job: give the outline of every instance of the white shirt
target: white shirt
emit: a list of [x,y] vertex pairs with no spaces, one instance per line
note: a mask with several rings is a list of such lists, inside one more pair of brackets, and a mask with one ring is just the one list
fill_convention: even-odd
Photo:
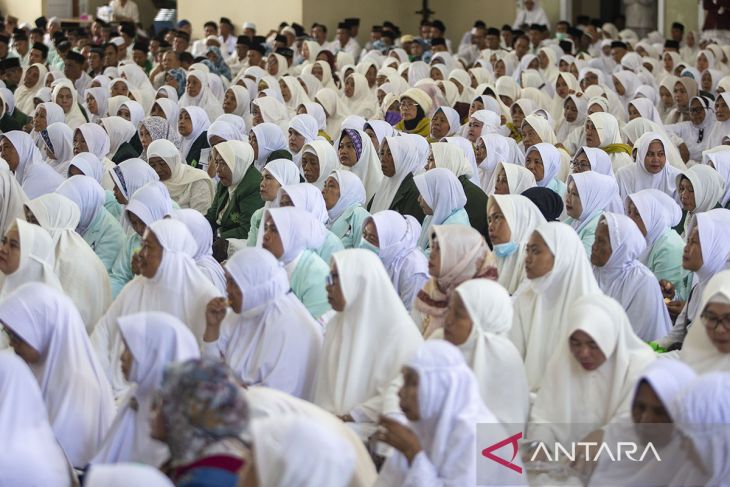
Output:
[[127,0],[126,4],[122,5],[121,0],[111,0],[110,4],[109,4],[112,9],[113,16],[116,17],[120,16],[125,17],[132,19],[135,23],[139,23],[139,10],[137,4],[131,0]]

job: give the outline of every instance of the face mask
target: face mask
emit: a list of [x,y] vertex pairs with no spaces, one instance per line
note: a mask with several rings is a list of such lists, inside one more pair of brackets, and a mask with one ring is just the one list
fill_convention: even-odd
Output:
[[501,258],[505,258],[513,254],[518,250],[519,246],[516,242],[507,242],[509,243],[497,244],[493,245],[493,251],[496,256]]
[[396,112],[388,111],[385,115],[385,120],[392,125],[396,125],[402,118],[400,112]]
[[369,250],[377,255],[379,254],[380,249],[363,238],[361,238],[358,248]]

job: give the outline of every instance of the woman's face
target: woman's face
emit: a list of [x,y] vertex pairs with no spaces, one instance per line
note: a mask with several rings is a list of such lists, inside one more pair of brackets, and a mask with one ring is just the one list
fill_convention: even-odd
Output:
[[712,77],[709,71],[706,71],[702,74],[701,79],[701,89],[705,91],[711,91],[712,87]]
[[278,60],[275,55],[270,55],[267,60],[267,71],[270,75],[275,76],[278,72],[279,67]]
[[620,96],[624,96],[626,93],[625,88],[619,79],[615,76],[613,76],[613,81],[616,91]]
[[539,135],[529,123],[523,123],[522,128],[524,147],[527,149],[532,146],[542,142],[542,141]]
[[83,135],[81,131],[77,129],[74,134],[73,141],[73,152],[75,156],[83,152],[88,152],[88,146]]
[[431,122],[431,126],[430,130],[431,138],[435,140],[439,140],[444,137],[446,137],[449,131],[450,127],[447,119],[443,112],[440,110],[433,115]]
[[323,80],[323,69],[319,64],[315,64],[312,69],[311,74],[317,78],[320,82]]
[[473,322],[459,294],[455,291],[450,298],[446,315],[444,322],[444,339],[455,346],[459,346],[466,342],[472,330]]
[[118,116],[128,121],[131,121],[131,114],[129,109],[126,105],[122,105],[119,109],[117,113]]
[[202,89],[202,85],[199,79],[194,76],[189,76],[187,80],[186,89],[187,94],[191,97],[197,97],[200,93]]
[[160,180],[161,181],[165,181],[171,178],[171,170],[167,163],[160,157],[149,157],[149,163],[151,167],[157,174]]
[[425,200],[422,195],[419,194],[418,198],[418,202],[420,207],[426,216],[427,215],[433,215],[433,210]]
[[377,135],[373,129],[368,126],[363,131],[367,134],[371,141],[375,150],[378,155],[380,152],[380,146],[378,140]]
[[681,82],[677,82],[674,87],[674,94],[673,98],[676,104],[681,108],[687,107],[689,103],[689,99],[687,91],[683,84]]
[[160,117],[166,120],[167,116],[164,111],[160,106],[159,104],[155,103],[152,107],[150,114],[150,116],[155,116]]
[[665,87],[661,85],[660,90],[660,96],[662,104],[665,108],[670,107],[674,105],[674,99],[672,93]]
[[593,244],[590,259],[593,266],[602,267],[606,265],[612,254],[612,249],[608,227],[605,219],[601,218],[596,228],[595,239]]
[[264,121],[263,116],[260,108],[257,104],[253,104],[252,109],[252,125],[255,126],[260,124],[265,122]]
[[153,140],[151,134],[143,124],[141,124],[139,130],[139,132],[140,140],[142,144],[144,149],[146,150],[152,142]]
[[98,112],[98,108],[96,100],[93,96],[89,95],[87,95],[86,99],[86,103],[89,110],[92,114],[96,115],[100,115]]
[[441,81],[444,79],[443,74],[438,68],[434,67],[433,66],[430,70],[430,78],[435,81]]
[[469,110],[469,118],[471,118],[472,114],[477,111],[480,110],[484,109],[484,105],[481,99],[475,99],[472,103]]
[[576,174],[584,172],[591,171],[591,165],[590,161],[585,153],[586,152],[582,152],[576,157],[575,157],[571,164],[572,173]]
[[470,118],[468,125],[467,138],[472,144],[481,136],[484,123],[474,118]]
[[599,147],[601,142],[599,135],[593,122],[590,119],[585,122],[585,129],[586,145],[589,147],[595,148]]
[[647,230],[642,218],[635,204],[629,198],[627,206],[627,215],[637,226],[643,235],[646,236]]
[[690,212],[695,210],[696,204],[694,190],[693,186],[690,180],[686,177],[682,177],[678,187],[679,198],[682,205],[683,209]]
[[178,119],[178,131],[181,136],[185,137],[190,135],[193,130],[193,126],[191,118],[187,110],[181,110]]
[[542,158],[540,152],[535,150],[529,152],[527,156],[526,155],[525,167],[532,172],[535,178],[536,182],[540,182],[544,177],[544,166]]
[[420,420],[420,410],[418,393],[419,389],[419,376],[416,370],[406,366],[402,367],[403,380],[403,384],[399,390],[399,405],[404,414],[409,421],[416,421]]
[[521,127],[524,120],[525,115],[523,111],[519,105],[515,103],[512,106],[510,110],[514,126],[517,127]]
[[380,155],[381,165],[381,169],[385,177],[390,177],[394,176],[396,172],[394,159],[392,153],[386,140],[384,140],[381,146]]
[[571,98],[567,98],[564,104],[564,116],[566,120],[571,123],[576,121],[578,117],[578,110],[575,103]]
[[281,94],[284,101],[288,103],[291,100],[292,96],[291,90],[284,80],[282,79],[283,80],[279,80],[279,85]]
[[708,337],[715,348],[721,353],[726,354],[730,354],[730,305],[721,303],[714,303],[710,302],[705,307],[701,317],[705,327]]
[[719,96],[715,104],[715,112],[717,120],[721,122],[727,121],[730,117],[730,110],[727,104],[722,96]]
[[697,226],[695,226],[689,236],[683,251],[682,264],[683,268],[690,271],[695,272],[701,269],[704,263],[701,248],[699,233]]
[[351,76],[346,79],[344,89],[344,93],[347,98],[354,96],[355,86],[354,80]]
[[322,190],[322,194],[324,199],[327,210],[331,210],[336,204],[338,202],[341,195],[338,180],[331,176],[326,180]]
[[569,336],[569,342],[570,352],[583,369],[587,371],[592,371],[597,369],[606,361],[606,357],[598,345],[591,336],[581,330],[576,330]]
[[363,227],[362,236],[363,239],[368,242],[372,245],[379,248],[379,238],[376,227],[373,221],[369,220]]
[[111,96],[128,96],[129,92],[128,87],[126,83],[122,81],[118,81],[112,84],[111,91]]
[[276,197],[278,191],[281,186],[274,176],[270,172],[264,168],[262,171],[262,179],[260,185],[260,195],[263,201],[274,201]]
[[279,259],[283,256],[284,252],[283,244],[280,237],[278,230],[272,218],[267,215],[264,226],[264,232],[262,240],[262,247],[267,250],[275,257]]
[[176,78],[170,74],[165,75],[165,84],[173,88],[177,91],[179,86]]
[[350,167],[354,166],[357,162],[357,157],[355,147],[351,140],[349,136],[343,135],[340,140],[338,151],[338,156],[341,164],[345,166]]
[[637,119],[635,118],[640,118],[641,116],[640,112],[637,110],[633,104],[629,104],[628,107],[628,111],[629,119],[632,120]]
[[495,194],[501,195],[510,194],[510,192],[507,175],[503,167],[500,167],[496,177],[495,186]]
[[674,66],[674,64],[671,56],[667,53],[666,52],[663,58],[663,65],[665,70],[669,72],[671,72]]
[[493,245],[502,244],[510,242],[511,238],[511,230],[507,221],[501,209],[498,204],[495,202],[490,205],[488,205],[487,212],[488,234]]
[[696,68],[701,72],[703,72],[708,68],[709,64],[708,60],[704,53],[702,53],[697,57],[696,62]]
[[243,294],[240,288],[231,274],[226,270],[224,270],[226,281],[226,293],[229,301],[229,305],[235,313],[241,313],[243,304]]
[[19,233],[17,225],[13,225],[6,233],[2,240],[2,245],[0,245],[0,270],[3,274],[8,275],[12,274],[19,268],[21,255],[21,245]]
[[20,162],[20,158],[17,151],[9,139],[3,136],[0,140],[0,155],[8,164],[11,170],[15,171],[18,166]]
[[662,170],[666,164],[666,156],[663,144],[658,140],[654,140],[649,145],[644,161],[645,170],[652,174],[657,174],[662,171]]
[[697,99],[693,99],[690,104],[690,120],[696,127],[703,123],[706,115],[706,112],[701,103]]
[[604,110],[602,106],[598,103],[593,103],[588,107],[587,114],[590,115],[600,112],[604,112]]
[[235,95],[233,91],[229,89],[226,92],[224,96],[223,109],[225,114],[233,113],[237,108],[237,101]]
[[554,256],[538,231],[534,231],[527,242],[526,248],[525,265],[526,277],[529,279],[536,279],[542,277],[551,271],[554,265]]
[[581,215],[583,210],[582,205],[576,184],[571,180],[568,185],[567,190],[565,196],[565,208],[566,212],[571,218],[575,219],[579,219]]
[[556,92],[561,98],[565,98],[566,97],[570,94],[570,90],[567,84],[563,78],[562,76],[558,76],[556,83]]
[[292,128],[288,128],[288,145],[289,149],[292,154],[296,154],[300,152],[302,148],[305,143],[305,137]]
[[257,160],[259,152],[258,151],[258,146],[257,139],[255,134],[252,130],[249,132],[248,139],[249,143],[253,149],[254,155],[254,160]]
[[35,109],[35,114],[33,118],[33,128],[36,132],[40,132],[47,128],[47,113],[44,107],[39,107]]
[[344,311],[346,306],[346,301],[341,287],[338,269],[333,260],[331,267],[331,271],[328,277],[326,288],[328,301],[333,310],[340,312]]
[[143,235],[141,249],[139,252],[140,262],[140,274],[147,278],[153,278],[160,266],[163,256],[163,248],[154,233],[147,229],[146,229]]
[[482,163],[486,159],[487,155],[487,149],[483,139],[479,137],[474,145],[475,149],[475,157],[478,165]]
[[373,88],[375,86],[377,75],[377,70],[375,66],[374,65],[369,67],[365,74],[365,77],[368,83],[369,88]]
[[411,99],[405,96],[400,103],[400,111],[401,115],[405,121],[409,121],[415,119],[417,115],[417,104]]
[[64,88],[60,89],[56,97],[56,101],[55,101],[58,105],[62,107],[64,113],[68,113],[71,109],[73,104],[73,97],[71,92],[69,88]]
[[24,86],[29,89],[34,87],[38,83],[39,77],[39,69],[35,66],[30,66],[26,72],[25,77]]
[[494,65],[494,69],[495,79],[497,79],[502,76],[505,76],[506,72],[506,66],[503,60],[499,59]]
[[214,150],[215,154],[214,159],[216,166],[216,173],[219,178],[221,184],[226,187],[231,186],[233,177],[231,169],[218,152]]
[[514,100],[508,96],[504,95],[500,95],[499,98],[505,106],[510,107],[511,107],[514,102]]

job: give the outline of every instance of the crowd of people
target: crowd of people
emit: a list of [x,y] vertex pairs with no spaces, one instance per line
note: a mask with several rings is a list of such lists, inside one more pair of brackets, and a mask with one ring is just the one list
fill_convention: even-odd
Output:
[[[0,486],[380,486],[555,485],[559,479],[593,485],[727,485],[730,471],[730,269],[730,47],[708,30],[702,36],[674,23],[669,40],[654,31],[641,38],[633,31],[586,17],[550,26],[540,6],[528,0],[513,26],[494,27],[480,21],[453,43],[443,21],[423,21],[417,33],[404,33],[390,21],[372,27],[369,43],[358,44],[359,19],[344,19],[331,36],[326,25],[283,24],[263,37],[249,21],[238,36],[230,19],[206,22],[199,40],[184,19],[173,29],[146,35],[135,24],[94,21],[89,28],[62,30],[59,19],[36,19],[34,27],[8,15],[0,29],[0,344]],[[614,464],[604,457],[549,464],[559,445],[589,441],[650,443],[665,461]],[[477,425],[487,424],[497,439],[524,433],[510,470],[480,453],[492,444],[477,434]]]

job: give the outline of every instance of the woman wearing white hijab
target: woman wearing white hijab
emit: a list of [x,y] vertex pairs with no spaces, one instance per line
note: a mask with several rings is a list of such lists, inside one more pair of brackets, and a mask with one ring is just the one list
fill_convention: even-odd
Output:
[[594,274],[599,285],[604,294],[615,299],[622,305],[637,336],[646,342],[665,337],[672,325],[671,320],[663,299],[662,293],[655,277],[649,269],[639,261],[639,257],[646,248],[646,241],[634,222],[625,215],[607,212],[602,215],[598,223],[590,261],[594,266]]
[[582,173],[569,175],[568,186],[565,196],[565,211],[568,217],[565,222],[575,229],[583,244],[587,255],[590,257],[592,247],[599,218],[604,211],[620,212],[624,209],[619,196],[618,187],[614,178],[610,176],[606,176],[593,171],[589,171]]
[[279,88],[289,113],[291,117],[296,114],[300,106],[306,103],[310,103],[310,98],[305,90],[300,83],[298,79],[292,76],[285,76],[279,79]]
[[167,187],[171,197],[181,208],[192,208],[204,214],[211,205],[214,191],[212,179],[203,171],[192,167],[182,162],[180,153],[173,143],[165,139],[159,139],[152,142],[147,149],[147,155],[150,166],[154,169],[162,183]]
[[381,430],[375,438],[397,448],[395,452],[388,458],[375,485],[379,487],[391,487],[411,485],[467,485],[476,481],[479,485],[509,483],[508,478],[514,479],[514,473],[495,463],[480,471],[477,478],[478,445],[475,424],[490,423],[487,444],[492,444],[489,440],[508,437],[506,430],[498,424],[498,420],[485,405],[480,396],[478,382],[457,348],[441,340],[428,340],[403,365],[403,385],[400,390],[401,406],[408,422],[387,418],[381,420]]
[[375,213],[386,210],[394,210],[404,214],[409,214],[420,220],[423,220],[423,212],[417,204],[418,190],[414,182],[414,174],[418,173],[423,167],[423,162],[419,159],[417,149],[409,137],[386,137],[381,144],[381,168],[384,178],[368,206],[370,212]]
[[366,190],[366,201],[370,201],[379,189],[383,178],[383,174],[380,161],[369,136],[364,131],[353,129],[343,129],[340,135],[339,142],[336,146],[338,151],[339,165],[337,169],[349,170],[358,176],[361,180]]
[[33,127],[30,134],[39,149],[43,148],[44,144],[40,134],[41,131],[47,128],[50,124],[58,122],[64,122],[65,116],[62,108],[55,103],[49,102],[41,103],[36,106],[33,113]]
[[724,209],[730,207],[730,151],[720,150],[715,152],[709,152],[703,155],[703,162],[714,168],[721,176],[725,182],[725,191],[719,202]]
[[363,222],[370,215],[364,207],[365,201],[365,189],[359,178],[349,171],[339,170],[331,172],[325,181],[322,193],[329,218],[325,222],[328,229],[341,240],[344,248],[359,247],[362,236]]
[[60,81],[53,87],[52,96],[52,101],[58,104],[64,110],[66,124],[73,130],[88,122],[88,120],[79,105],[78,98],[78,93],[70,80],[65,79]]
[[23,205],[29,201],[22,188],[11,172],[6,170],[0,170],[0,233],[4,234],[8,227],[18,218],[23,216]]
[[[117,116],[112,116],[102,119],[101,124],[109,136],[110,143],[109,150],[107,157],[113,161],[119,163],[126,159],[126,151],[119,151],[124,148],[130,145],[132,138],[136,135],[137,130],[134,124],[124,118]],[[119,161],[119,157],[125,158]]]
[[565,183],[558,178],[561,168],[561,155],[559,150],[552,144],[542,142],[529,147],[526,153],[525,167],[533,173],[537,186],[542,187],[546,187],[561,195],[565,194],[567,188]]
[[[689,152],[690,159],[696,161],[701,161],[703,151],[711,147],[709,144],[711,132],[717,123],[714,113],[713,106],[713,102],[708,98],[700,96],[695,96],[690,101],[689,108],[690,120],[679,122],[675,124],[666,125],[666,130],[680,137],[684,142]],[[717,143],[721,143],[721,138]]]
[[41,138],[44,143],[45,152],[47,157],[45,162],[60,174],[65,177],[69,166],[69,162],[73,156],[73,131],[64,123],[54,123],[49,125],[45,130],[41,131]]
[[591,171],[604,175],[614,177],[612,165],[609,155],[601,149],[585,146],[581,146],[577,151],[571,163],[571,173],[576,174]]
[[177,123],[178,131],[182,137],[181,148],[181,155],[189,165],[196,166],[198,163],[205,162],[200,160],[203,149],[207,148],[207,130],[210,124],[210,120],[207,114],[202,108],[195,106],[190,106],[186,107],[181,107]]
[[110,388],[100,364],[95,355],[82,321],[71,300],[60,292],[41,283],[30,283],[15,290],[0,306],[0,322],[12,331],[14,336],[11,345],[26,362],[32,365],[48,410],[50,422],[57,438],[72,465],[79,468],[86,466],[100,444],[112,421],[115,408]]
[[105,266],[90,247],[76,231],[80,217],[80,210],[69,198],[52,192],[26,203],[26,219],[48,231],[53,241],[54,270],[66,295],[72,299],[81,316],[89,333],[111,303],[111,291]]
[[417,329],[393,287],[383,265],[374,253],[361,249],[349,249],[334,254],[327,289],[328,297],[336,313],[328,323],[315,386],[314,403],[325,409],[354,423],[353,427],[363,440],[373,433],[380,415],[400,415],[396,390],[401,365],[413,354],[422,342]]
[[0,430],[6,450],[0,459],[0,484],[27,487],[38,485],[51,485],[61,487],[71,487],[72,471],[49,423],[48,414],[38,383],[31,370],[20,357],[9,351],[1,351],[0,356],[0,394],[5,400],[0,403]]
[[128,393],[120,402],[120,407],[105,439],[91,463],[93,464],[131,462],[141,463],[158,467],[167,459],[169,454],[166,445],[150,437],[150,421],[154,400],[162,381],[164,369],[168,364],[198,358],[200,354],[198,344],[188,327],[178,319],[166,313],[160,312],[141,312],[119,317],[117,321],[120,334],[124,342],[121,365],[124,376],[133,384]]
[[228,300],[231,310],[226,317],[227,305],[225,298],[220,298],[210,303],[203,345],[203,356],[225,361],[233,370],[241,382],[247,386],[260,385],[273,388],[303,399],[311,398],[314,375],[322,343],[322,329],[294,294],[290,292],[289,280],[285,271],[271,253],[259,248],[244,248],[235,253],[226,263]]
[[516,154],[513,150],[508,137],[498,134],[488,134],[480,136],[475,145],[476,149],[475,153],[476,161],[478,164],[478,176],[480,187],[486,192],[493,177],[497,166],[499,162],[510,163],[517,163]]
[[618,119],[609,113],[597,112],[588,116],[585,126],[585,144],[589,147],[598,147],[608,154],[611,159],[614,172],[626,166],[634,166],[630,156],[631,148],[622,143]]
[[633,193],[646,189],[658,189],[670,196],[675,198],[676,190],[676,178],[681,172],[670,164],[667,159],[668,155],[667,149],[670,143],[661,133],[650,132],[645,134],[635,142],[636,151],[636,163],[623,168],[616,172],[616,176],[622,200]]
[[82,152],[90,152],[97,156],[102,162],[103,166],[103,176],[100,183],[103,188],[108,191],[112,191],[114,187],[114,183],[111,177],[110,171],[117,165],[107,157],[110,147],[110,138],[106,131],[100,124],[92,123],[85,123],[74,131],[74,156]]
[[514,296],[514,322],[510,332],[510,337],[524,358],[530,388],[534,393],[541,385],[545,368],[564,337],[567,341],[566,329],[570,324],[567,318],[575,302],[584,295],[602,294],[580,240],[572,228],[562,223],[549,222],[538,227],[529,238],[526,247],[525,268],[527,280]]
[[419,201],[424,211],[427,215],[423,222],[421,234],[418,241],[418,245],[426,254],[430,253],[430,243],[433,225],[451,225],[456,224],[470,226],[469,217],[464,207],[466,199],[462,185],[456,177],[450,170],[443,168],[436,168],[414,177],[414,181],[420,193]]
[[292,117],[288,125],[288,147],[289,151],[292,155],[292,160],[300,167],[302,167],[303,147],[307,144],[315,140],[318,135],[318,125],[316,119],[310,115],[306,114],[300,114]]
[[191,71],[187,74],[185,93],[180,99],[178,104],[181,109],[192,107],[199,107],[205,111],[209,120],[214,120],[219,116],[223,114],[222,104],[222,100],[217,100],[208,86],[208,74],[201,71]]
[[528,385],[523,362],[519,353],[507,336],[513,320],[513,311],[510,296],[500,284],[487,279],[473,279],[460,284],[451,297],[444,328],[434,332],[430,339],[444,339],[459,348],[467,364],[475,374],[482,399],[489,409],[501,423],[524,424],[527,420],[530,402]]
[[528,169],[520,165],[500,162],[496,166],[489,184],[485,193],[489,195],[494,194],[520,194],[526,190],[537,186],[534,174]]
[[284,134],[283,130],[277,125],[272,123],[262,123],[252,127],[248,136],[248,140],[254,150],[254,161],[257,169],[262,170],[272,153],[276,151],[287,150],[288,146],[287,138]]
[[111,176],[114,183],[114,194],[117,201],[124,211],[124,206],[128,204],[135,192],[149,182],[158,181],[159,177],[152,167],[146,162],[140,159],[134,158],[123,161],[111,171]]
[[305,181],[323,190],[327,180],[338,165],[338,161],[337,152],[330,143],[325,140],[312,140],[304,145],[301,151],[301,171]]
[[184,223],[196,242],[197,248],[194,259],[198,268],[221,293],[225,292],[226,288],[226,283],[224,271],[220,264],[214,259],[212,254],[213,234],[211,227],[203,215],[199,212],[193,209],[182,209],[180,210],[174,210],[171,217]]
[[676,179],[677,195],[685,213],[681,235],[686,238],[695,221],[696,215],[717,207],[725,191],[726,182],[716,170],[708,165],[696,164],[677,176]]
[[137,258],[140,273],[121,291],[97,325],[92,336],[92,340],[117,398],[128,387],[119,367],[122,348],[122,340],[117,327],[118,318],[132,313],[146,311],[163,311],[175,316],[190,328],[198,343],[202,343],[205,321],[205,312],[208,302],[221,294],[198,268],[193,259],[198,247],[184,223],[171,219],[161,219],[150,224],[144,232],[141,248]]
[[40,152],[29,135],[21,131],[11,131],[0,135],[0,144],[6,145],[7,149],[2,152],[11,172],[14,173],[16,179],[26,194],[31,199],[53,191],[60,185],[63,179],[53,168],[43,162]]
[[95,88],[88,88],[85,92],[86,100],[84,106],[85,109],[90,118],[90,123],[97,123],[104,117],[108,116],[108,97],[109,99],[108,91],[100,87]]
[[35,63],[26,68],[18,85],[14,93],[15,104],[15,108],[23,113],[30,114],[35,108],[34,98],[38,90],[43,87],[43,81],[48,71],[46,67],[39,63]]
[[378,105],[377,100],[368,86],[368,82],[364,75],[354,72],[345,78],[343,93],[344,95],[343,102],[349,112],[363,117],[367,119],[374,117],[378,111]]
[[565,443],[580,441],[595,430],[603,427],[615,418],[628,412],[634,386],[641,373],[656,357],[652,349],[636,336],[627,317],[620,304],[611,298],[602,296],[584,296],[574,303],[568,315],[566,332],[557,339],[555,352],[546,367],[544,380],[535,400],[531,413],[531,425],[526,435],[529,440],[541,442],[550,453],[555,442]]
[[272,96],[263,96],[252,101],[252,125],[257,125],[261,123],[271,123],[275,124],[285,131],[288,129],[289,118],[290,117],[285,104]]
[[514,294],[525,279],[524,259],[526,255],[525,244],[535,229],[546,221],[539,209],[527,198],[519,194],[509,195],[500,195],[494,194],[489,197],[487,205],[487,218],[489,235],[498,268],[498,281],[510,294]]
[[330,137],[336,137],[341,131],[341,126],[342,122],[349,113],[337,93],[334,89],[325,87],[319,90],[314,97],[313,101],[320,104],[324,110],[327,118],[326,131]]

